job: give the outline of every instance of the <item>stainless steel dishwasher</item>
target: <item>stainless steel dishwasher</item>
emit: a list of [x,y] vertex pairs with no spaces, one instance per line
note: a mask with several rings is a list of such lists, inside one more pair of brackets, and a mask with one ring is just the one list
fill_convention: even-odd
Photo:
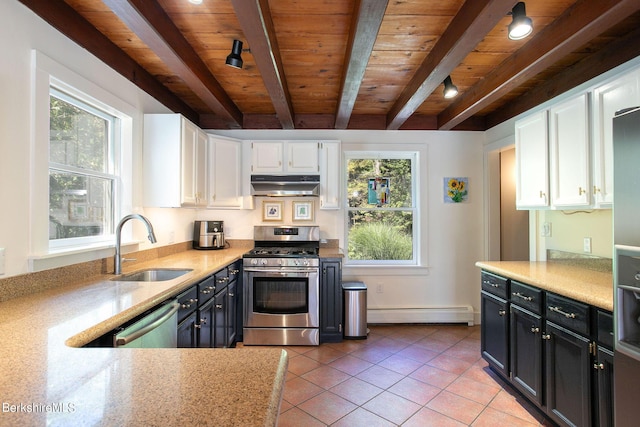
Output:
[[176,299],[168,302],[146,314],[141,318],[124,327],[113,335],[113,347],[126,348],[177,348],[177,326],[178,310],[180,306]]

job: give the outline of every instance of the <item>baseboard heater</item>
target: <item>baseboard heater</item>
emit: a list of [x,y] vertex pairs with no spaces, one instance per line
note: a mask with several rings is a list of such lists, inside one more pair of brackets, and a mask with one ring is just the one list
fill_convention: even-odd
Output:
[[474,314],[472,306],[455,306],[451,307],[438,307],[416,308],[380,309],[367,309],[367,323],[467,323],[468,326],[474,326]]

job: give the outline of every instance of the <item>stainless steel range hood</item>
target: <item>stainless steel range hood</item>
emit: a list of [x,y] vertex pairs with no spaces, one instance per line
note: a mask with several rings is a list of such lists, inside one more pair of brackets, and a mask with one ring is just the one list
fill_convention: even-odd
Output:
[[285,197],[308,196],[319,196],[319,184],[320,182],[319,175],[251,175],[252,195],[257,196]]

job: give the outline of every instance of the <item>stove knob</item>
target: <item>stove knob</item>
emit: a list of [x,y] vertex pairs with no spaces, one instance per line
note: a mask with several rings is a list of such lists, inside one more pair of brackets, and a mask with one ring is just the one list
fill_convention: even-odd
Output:
[[265,259],[261,259],[261,261],[260,261],[262,265],[267,265],[267,260]]
[[301,262],[297,259],[294,259],[296,260],[293,260],[293,262],[297,267],[300,263]]
[[303,262],[305,266],[308,266],[309,265],[309,261],[305,259],[304,262]]
[[278,259],[277,262],[278,264],[282,266],[283,265],[283,261],[282,259]]
[[254,258],[255,259],[251,259],[251,263],[252,265],[256,265],[258,264],[258,260]]

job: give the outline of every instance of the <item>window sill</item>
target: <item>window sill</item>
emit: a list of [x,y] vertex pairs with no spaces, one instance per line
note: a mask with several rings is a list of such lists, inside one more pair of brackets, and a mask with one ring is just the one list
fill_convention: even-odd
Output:
[[[37,272],[55,268],[62,267],[85,262],[93,261],[114,256],[114,242],[99,242],[81,247],[76,246],[64,247],[52,249],[46,254],[32,255],[28,257],[29,268],[29,272]],[[130,241],[122,244],[123,253],[134,251],[141,242],[139,241]]]

